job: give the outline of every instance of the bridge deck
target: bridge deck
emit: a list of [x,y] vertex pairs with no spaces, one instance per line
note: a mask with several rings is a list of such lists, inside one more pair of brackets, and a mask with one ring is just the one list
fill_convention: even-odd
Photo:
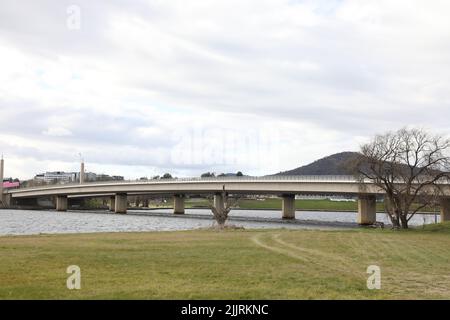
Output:
[[152,193],[159,194],[175,194],[212,193],[226,191],[232,193],[275,194],[290,194],[303,193],[326,194],[354,194],[365,193],[378,194],[383,192],[372,184],[357,182],[353,176],[302,176],[290,177],[276,176],[278,177],[247,177],[225,178],[190,178],[159,180],[135,181],[96,182],[80,184],[68,184],[16,189],[7,191],[13,198],[61,195],[106,195],[119,193],[136,194]]

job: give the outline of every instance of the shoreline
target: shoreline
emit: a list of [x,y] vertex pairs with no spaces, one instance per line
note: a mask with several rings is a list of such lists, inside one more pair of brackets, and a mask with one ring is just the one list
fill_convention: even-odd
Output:
[[[298,212],[318,212],[331,213],[335,212],[350,213],[357,213],[357,210],[333,209],[326,208],[322,209],[300,209],[296,208],[295,211]],[[13,207],[0,207],[0,210],[22,210],[45,211],[55,211],[55,209],[50,207],[43,207],[39,208],[35,207],[19,206]],[[168,210],[173,209],[173,207],[151,207],[147,208],[141,207],[128,207],[127,210],[140,211]],[[232,211],[246,211],[244,210],[253,211],[281,211],[281,208],[232,208]],[[103,210],[106,211],[110,210],[106,207],[98,208],[89,208],[71,208],[66,211],[99,211]],[[440,215],[440,212],[422,211],[424,212],[417,212],[416,215]],[[192,207],[185,207],[186,210],[192,209],[197,210],[209,210],[209,207],[201,206],[196,206]],[[386,212],[382,211],[377,211],[376,214],[386,214]]]
[[[299,212],[303,211],[308,212],[334,212],[353,213],[357,214],[356,210],[332,209],[297,209],[294,211]],[[281,211],[281,208],[232,208],[232,211],[241,211],[245,210],[258,211]],[[164,210],[173,209],[173,207],[161,207],[153,208],[133,207],[129,207],[128,210]],[[196,209],[207,210],[210,208],[203,206],[196,206],[194,207],[187,207],[184,209]],[[415,214],[422,215],[428,215],[441,214],[438,212],[419,212]],[[384,214],[387,212],[381,211],[377,211],[377,214]],[[93,209],[86,209],[89,210],[95,210]]]

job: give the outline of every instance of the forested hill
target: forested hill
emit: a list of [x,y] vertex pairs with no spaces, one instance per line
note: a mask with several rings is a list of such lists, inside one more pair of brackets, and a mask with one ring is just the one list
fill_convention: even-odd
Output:
[[359,154],[355,152],[343,152],[341,153],[337,153],[315,161],[310,164],[291,170],[286,171],[275,174],[276,175],[350,175],[353,173],[349,165],[353,159],[355,159]]

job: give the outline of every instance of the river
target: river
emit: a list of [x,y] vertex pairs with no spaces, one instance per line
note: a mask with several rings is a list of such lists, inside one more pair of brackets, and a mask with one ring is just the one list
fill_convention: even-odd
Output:
[[[145,210],[129,210],[127,215],[116,214],[103,211],[74,211],[62,212],[39,210],[6,210],[0,210],[0,235],[17,235],[67,233],[116,232],[170,231],[177,230],[186,230],[210,227],[213,223],[211,212],[205,209],[187,209],[185,215],[173,215],[171,209]],[[355,212],[336,212],[296,211],[296,220],[280,220],[281,211],[271,210],[235,210],[230,213],[228,224],[241,226],[247,229],[254,228],[283,228],[306,229],[328,229],[357,228]],[[411,220],[410,225],[420,226],[426,223],[435,223],[435,215],[417,215]],[[389,223],[387,215],[379,213],[376,220]],[[439,222],[439,215],[436,220]]]

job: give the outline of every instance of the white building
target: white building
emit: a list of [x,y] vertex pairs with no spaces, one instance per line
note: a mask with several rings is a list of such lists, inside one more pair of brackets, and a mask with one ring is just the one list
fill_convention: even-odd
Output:
[[57,182],[67,183],[76,181],[76,173],[72,172],[66,172],[57,171],[53,172],[47,172],[40,174],[36,175],[34,179],[38,181],[43,181],[48,183]]
[[[70,172],[56,171],[54,172],[46,172],[41,174],[37,174],[34,178],[35,181],[39,181],[47,183],[61,183],[80,182],[80,172]],[[124,180],[124,176],[111,176],[103,174],[98,175],[92,172],[85,172],[84,177],[84,182],[99,181],[107,181]]]
[[[85,172],[84,175],[84,181],[88,182],[91,181],[96,181],[97,179],[97,174],[90,172]],[[76,172],[75,175],[75,181],[80,181],[80,172]]]

